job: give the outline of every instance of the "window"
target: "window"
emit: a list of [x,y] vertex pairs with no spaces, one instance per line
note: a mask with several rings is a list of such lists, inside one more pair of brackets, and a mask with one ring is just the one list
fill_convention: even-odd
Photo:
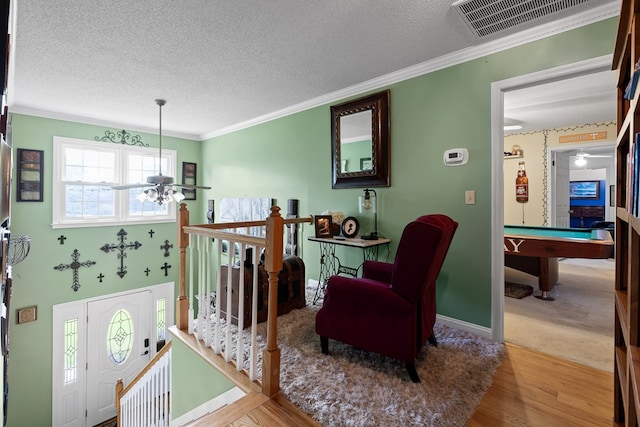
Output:
[[[54,137],[53,188],[53,228],[122,224],[146,222],[168,222],[175,221],[176,211],[172,204],[159,205],[148,201],[141,202],[136,198],[142,191],[143,187],[126,190],[113,190],[112,186],[128,184],[145,183],[148,176],[158,175],[158,150],[154,148],[132,146],[59,137]],[[162,172],[169,176],[176,176],[176,151],[162,149]]]
[[78,332],[77,328],[79,319],[75,318],[64,321],[64,384],[74,383],[77,379],[78,343]]

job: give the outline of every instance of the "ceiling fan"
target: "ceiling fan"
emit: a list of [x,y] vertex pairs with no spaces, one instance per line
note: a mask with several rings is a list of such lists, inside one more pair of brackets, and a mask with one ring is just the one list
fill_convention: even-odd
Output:
[[186,197],[174,187],[181,187],[185,189],[209,189],[212,187],[206,186],[201,186],[185,184],[176,184],[173,177],[163,175],[161,170],[162,148],[162,107],[167,103],[162,98],[154,100],[159,107],[159,158],[158,175],[154,175],[147,177],[147,184],[130,184],[117,186],[113,186],[112,189],[119,190],[148,187],[137,197],[141,202],[146,200],[154,202],[162,205],[165,201],[169,202],[174,201],[179,202]]
[[600,155],[596,154],[592,154],[581,152],[574,155],[572,155],[571,158],[575,158],[575,162],[576,166],[585,166],[587,162],[587,158],[609,158],[613,157],[612,155],[602,154]]

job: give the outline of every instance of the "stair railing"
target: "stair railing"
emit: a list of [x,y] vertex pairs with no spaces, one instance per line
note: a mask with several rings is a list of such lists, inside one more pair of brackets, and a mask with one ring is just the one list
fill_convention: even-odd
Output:
[[171,341],[169,341],[149,362],[137,376],[125,388],[121,378],[116,382],[116,397],[115,401],[117,414],[117,427],[132,427],[153,426],[158,427],[169,426],[170,420],[171,362]]
[[[216,354],[223,355],[227,363],[235,364],[236,370],[246,372],[250,380],[257,380],[257,303],[259,280],[258,267],[261,254],[264,249],[264,268],[268,275],[267,319],[267,341],[262,352],[262,393],[272,398],[279,390],[280,364],[280,351],[277,345],[277,297],[279,274],[283,266],[284,224],[311,223],[311,218],[299,218],[283,219],[277,206],[272,207],[270,215],[266,220],[215,224],[189,225],[189,213],[185,204],[181,204],[179,212],[179,245],[180,263],[179,294],[176,307],[177,327],[203,341]],[[241,267],[237,293],[232,292],[232,267],[238,258],[241,266],[245,263],[246,248],[252,248],[253,260],[251,315],[251,325],[249,331],[244,331],[245,278]],[[264,227],[265,233],[260,236],[242,234],[253,227]],[[220,269],[226,258],[227,282],[222,284]],[[222,290],[226,286],[225,317],[222,313]],[[232,314],[234,305],[237,309],[236,320]],[[217,251],[213,246],[213,242],[217,242]],[[232,326],[235,320],[237,329]]]

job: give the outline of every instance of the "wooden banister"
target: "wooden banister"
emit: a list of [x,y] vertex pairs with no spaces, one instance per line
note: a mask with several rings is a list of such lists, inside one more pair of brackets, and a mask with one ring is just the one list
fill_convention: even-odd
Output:
[[[313,217],[284,219],[281,215],[279,206],[272,206],[270,216],[262,221],[254,221],[193,225],[189,225],[188,211],[185,204],[181,204],[179,212],[179,225],[178,236],[180,256],[180,284],[176,312],[176,327],[183,331],[189,331],[189,307],[191,295],[187,295],[186,275],[187,269],[186,252],[190,242],[190,236],[212,238],[237,244],[265,248],[264,268],[268,274],[267,331],[267,344],[262,354],[262,393],[269,397],[275,396],[279,390],[280,364],[280,351],[277,345],[277,318],[279,274],[283,267],[284,239],[284,224],[313,223]],[[227,231],[228,230],[262,226],[266,228],[265,238]],[[227,307],[232,305],[227,301]]]
[[189,225],[189,212],[185,203],[181,203],[178,214],[179,216],[178,220],[179,222],[178,231],[179,253],[179,295],[176,304],[176,326],[182,330],[187,330],[189,321],[188,317],[189,303],[186,291],[186,249],[189,244],[189,234],[183,229]]
[[279,272],[282,271],[284,222],[279,207],[275,206],[271,208],[271,214],[266,221],[266,234],[265,269],[268,273],[269,290],[268,294],[267,334],[267,346],[263,353],[262,386],[263,394],[272,397],[279,392],[280,362],[280,351],[277,345],[277,322],[278,290]]
[[145,376],[145,374],[172,348],[172,342],[168,341],[156,354],[125,388],[122,378],[117,380],[115,391],[115,403],[117,415],[117,427],[120,427],[120,422],[121,408],[120,403],[122,396],[125,396],[138,381]]

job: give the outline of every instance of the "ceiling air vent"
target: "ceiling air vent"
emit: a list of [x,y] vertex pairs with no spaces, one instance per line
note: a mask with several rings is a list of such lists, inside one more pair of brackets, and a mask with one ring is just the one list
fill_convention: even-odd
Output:
[[489,36],[508,29],[512,29],[535,20],[539,24],[565,17],[567,13],[560,13],[581,4],[587,3],[591,0],[459,0],[452,5],[458,12],[471,31],[479,38]]

